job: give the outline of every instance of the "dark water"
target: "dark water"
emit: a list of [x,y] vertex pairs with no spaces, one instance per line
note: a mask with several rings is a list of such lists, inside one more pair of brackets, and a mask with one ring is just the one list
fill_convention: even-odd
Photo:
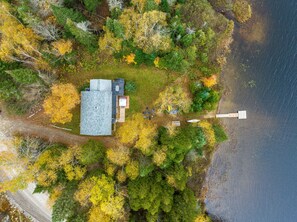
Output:
[[266,41],[253,43],[245,41],[237,34],[230,62],[224,74],[226,87],[229,93],[222,103],[220,112],[228,112],[243,109],[248,111],[248,120],[241,121],[233,119],[223,121],[230,134],[230,141],[222,145],[214,157],[212,166],[209,171],[207,183],[209,190],[206,201],[207,211],[227,221],[244,222],[297,222],[297,216],[297,0],[259,0],[253,4],[255,11],[265,23]]

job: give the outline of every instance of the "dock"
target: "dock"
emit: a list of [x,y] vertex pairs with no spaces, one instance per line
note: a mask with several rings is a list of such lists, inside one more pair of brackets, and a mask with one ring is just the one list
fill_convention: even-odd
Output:
[[247,113],[244,109],[243,111],[239,111],[236,113],[220,114],[216,114],[216,118],[237,118],[241,120],[246,119],[247,119]]

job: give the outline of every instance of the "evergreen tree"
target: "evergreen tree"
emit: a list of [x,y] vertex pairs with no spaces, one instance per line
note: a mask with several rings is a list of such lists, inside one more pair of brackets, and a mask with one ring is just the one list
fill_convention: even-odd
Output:
[[51,7],[54,15],[56,19],[58,24],[64,27],[66,26],[67,19],[70,19],[75,22],[79,22],[86,21],[86,18],[79,12],[69,8],[64,7],[60,7],[53,5]]
[[8,72],[12,78],[13,78],[15,82],[22,84],[30,84],[35,83],[38,79],[38,75],[33,70],[26,68],[19,68],[21,69],[17,69],[9,71]]
[[67,19],[66,25],[71,34],[74,36],[77,41],[88,48],[88,50],[92,51],[96,50],[98,45],[97,43],[97,39],[95,35],[76,26],[75,22],[69,19]]
[[97,7],[101,4],[102,1],[100,0],[83,0],[85,6],[88,11],[93,12],[95,11]]

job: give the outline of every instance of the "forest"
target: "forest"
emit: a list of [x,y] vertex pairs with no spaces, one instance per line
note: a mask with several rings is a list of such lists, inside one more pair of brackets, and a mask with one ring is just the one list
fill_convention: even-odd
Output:
[[[19,173],[9,180],[1,182],[0,192],[15,191],[26,188],[30,182],[36,184],[35,193],[46,193],[50,196],[48,204],[53,208],[52,218],[53,222],[140,221],[186,221],[205,222],[212,221],[203,208],[203,181],[211,156],[217,145],[228,139],[223,127],[217,119],[206,119],[194,124],[182,122],[181,127],[170,124],[175,118],[183,120],[216,111],[222,92],[219,82],[220,74],[227,60],[235,24],[245,23],[251,16],[251,6],[244,0],[79,0],[1,0],[0,5],[0,97],[3,113],[8,118],[27,119],[32,116],[30,124],[53,125],[70,129],[72,134],[79,135],[80,101],[80,92],[88,87],[89,80],[98,78],[107,79],[122,78],[126,80],[125,90],[130,97],[130,108],[127,112],[127,122],[117,125],[112,138],[91,138],[84,144],[65,144],[46,140],[35,135],[22,135],[16,134],[6,143],[8,149],[0,152],[0,166],[4,169],[12,169]],[[143,112],[147,106],[156,111],[152,118],[144,118]]]

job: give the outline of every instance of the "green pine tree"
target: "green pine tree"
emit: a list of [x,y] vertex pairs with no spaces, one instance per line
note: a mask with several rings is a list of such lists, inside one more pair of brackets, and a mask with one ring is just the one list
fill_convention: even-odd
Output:
[[67,19],[66,25],[71,34],[74,36],[77,41],[88,48],[88,50],[92,51],[96,50],[98,46],[97,42],[97,37],[93,34],[87,31],[85,31],[81,29],[76,26],[75,22],[69,19]]

